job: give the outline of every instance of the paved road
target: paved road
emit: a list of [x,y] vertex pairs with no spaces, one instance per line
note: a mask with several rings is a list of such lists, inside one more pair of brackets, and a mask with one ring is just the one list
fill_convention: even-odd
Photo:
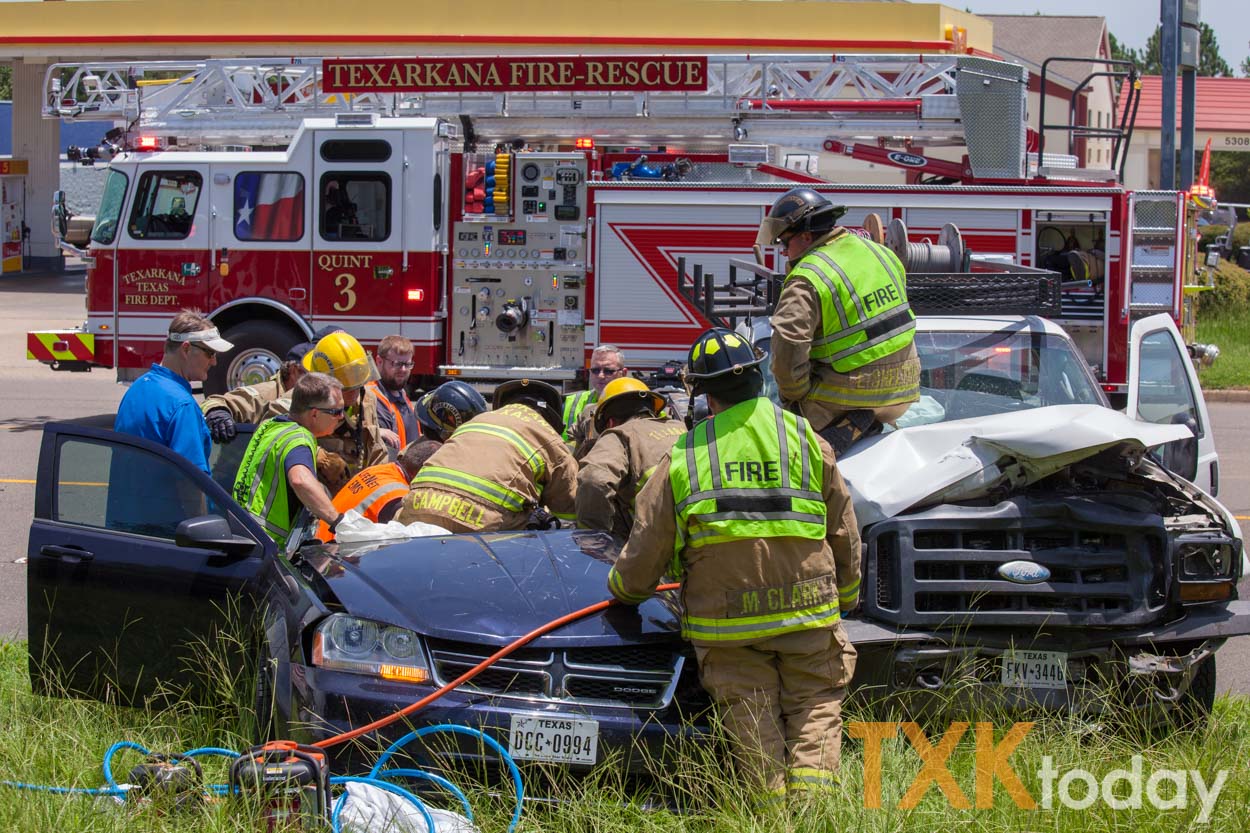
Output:
[[[25,567],[14,562],[25,555],[27,533],[33,510],[33,494],[42,424],[50,420],[113,413],[124,391],[107,370],[85,374],[53,373],[41,364],[25,360],[25,331],[30,328],[47,329],[76,325],[85,318],[81,275],[0,278],[0,411],[0,531],[0,624],[0,637],[25,638]],[[1221,459],[1221,499],[1239,518],[1244,535],[1250,533],[1250,403],[1211,403],[1211,412]],[[1250,694],[1250,637],[1241,638],[1220,652],[1220,689]],[[1250,578],[1242,582],[1242,598],[1250,598]]]

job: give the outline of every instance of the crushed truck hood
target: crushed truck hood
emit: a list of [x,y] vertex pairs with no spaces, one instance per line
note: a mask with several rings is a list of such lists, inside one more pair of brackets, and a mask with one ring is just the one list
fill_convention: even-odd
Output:
[[1125,453],[1140,453],[1149,448],[1193,435],[1184,425],[1160,425],[1134,420],[1117,411],[1096,405],[1059,405],[991,416],[903,428],[861,443],[837,463],[851,490],[860,528],[922,505],[975,499],[998,489],[1019,489],[1107,449],[1122,447]]

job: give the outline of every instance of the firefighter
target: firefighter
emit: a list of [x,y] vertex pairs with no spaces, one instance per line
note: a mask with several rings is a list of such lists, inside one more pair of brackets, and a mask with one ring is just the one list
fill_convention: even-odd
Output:
[[628,370],[622,349],[610,344],[601,344],[592,351],[589,369],[590,389],[570,394],[564,398],[563,417],[563,438],[572,450],[587,439],[591,429],[590,418],[593,413],[593,407],[602,395],[608,383],[626,375]]
[[[348,414],[331,435],[318,439],[317,475],[334,495],[356,474],[370,466],[386,462],[388,455],[378,429],[376,394],[365,386],[375,380],[377,372],[364,349],[354,337],[341,331],[324,335],[304,357],[302,363],[306,371],[326,373],[337,379],[342,386]],[[283,413],[291,406],[289,398],[283,397],[271,402],[266,414],[271,416]]]
[[790,265],[771,319],[773,328],[771,367],[783,402],[805,416],[840,456],[858,438],[880,432],[883,423],[894,423],[919,397],[920,364],[914,345],[915,321],[907,300],[904,269],[894,252],[834,225],[845,210],[810,188],[795,188],[780,196],[762,222],[757,239],[758,245],[780,245]]
[[640,380],[627,377],[614,380],[607,385],[594,413],[593,424],[598,436],[589,452],[580,462],[576,503],[576,519],[578,527],[607,530],[623,539],[628,537],[633,522],[635,498],[661,459],[666,456],[678,438],[687,432],[684,423],[661,416],[667,404],[663,397],[652,391]]
[[301,361],[303,357],[314,345],[310,342],[300,342],[289,350],[278,372],[266,381],[250,385],[241,385],[223,394],[216,394],[205,397],[201,407],[214,441],[221,443],[230,442],[236,435],[236,423],[258,424],[264,419],[270,403],[276,399],[289,395],[296,381],[306,373]]
[[[342,514],[355,509],[365,518],[375,523],[385,524],[394,517],[409,489],[410,483],[433,453],[442,445],[440,441],[429,439],[419,439],[405,447],[396,461],[369,467],[355,476],[335,495],[333,502],[335,509]],[[324,542],[332,541],[334,536],[324,521],[318,527],[317,537]]]
[[614,598],[631,605],[647,600],[665,571],[683,577],[683,633],[694,645],[702,682],[716,705],[735,748],[739,770],[767,801],[793,792],[832,788],[840,758],[841,703],[854,666],[854,652],[840,623],[841,614],[857,607],[860,576],[860,543],[851,502],[830,448],[803,417],[782,409],[761,395],[764,382],[759,359],[744,338],[716,327],[705,332],[690,349],[687,376],[692,395],[705,394],[713,416],[679,439],[669,457],[662,461],[637,498],[635,524],[607,583]]
[[235,480],[233,492],[237,502],[256,517],[265,531],[280,547],[284,547],[300,507],[307,507],[313,516],[324,522],[332,533],[342,517],[316,476],[314,458],[317,438],[330,435],[344,418],[345,409],[342,386],[336,379],[320,373],[308,373],[296,383],[291,393],[289,414],[277,416],[262,423],[253,435],[245,451]]
[[334,332],[342,332],[342,328],[331,325],[315,331],[312,341],[299,342],[289,349],[278,371],[266,381],[250,385],[241,385],[225,393],[206,396],[201,406],[213,439],[219,443],[230,442],[236,435],[236,423],[258,424],[274,414],[269,409],[271,402],[288,396],[296,381],[307,372],[302,363],[304,357],[320,339]]
[[541,381],[513,380],[496,387],[492,403],[493,411],[481,414],[456,430],[412,482],[412,488],[395,518],[404,523],[419,521],[440,526],[453,532],[482,532],[522,529],[530,523],[531,514],[543,506],[558,518],[573,519],[577,466],[560,436],[562,397],[554,387]]
[[423,435],[444,443],[456,429],[487,410],[487,405],[481,393],[467,383],[459,380],[451,380],[424,394],[416,403],[416,417]]
[[389,335],[382,339],[376,350],[378,378],[368,383],[376,397],[376,413],[380,436],[391,451],[392,458],[420,435],[413,404],[406,392],[406,386],[414,365],[412,342],[401,335]]

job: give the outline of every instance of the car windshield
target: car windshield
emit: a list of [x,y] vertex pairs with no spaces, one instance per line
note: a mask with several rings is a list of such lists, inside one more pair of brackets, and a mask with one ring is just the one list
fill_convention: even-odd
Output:
[[1082,357],[1076,352],[1071,342],[1061,336],[1017,330],[1004,330],[993,332],[917,331],[915,342],[922,366],[920,398],[898,422],[898,428],[986,416],[1056,405],[1105,403]]
[[112,244],[116,234],[117,224],[124,202],[128,181],[126,176],[116,169],[110,169],[106,180],[91,237],[92,241],[104,245]]

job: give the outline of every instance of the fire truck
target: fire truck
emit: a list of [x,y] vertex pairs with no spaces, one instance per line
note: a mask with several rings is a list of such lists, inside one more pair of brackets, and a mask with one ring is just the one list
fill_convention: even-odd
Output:
[[[600,342],[620,345],[633,369],[655,368],[681,358],[709,320],[680,290],[677,263],[686,257],[723,276],[731,259],[750,255],[759,221],[779,194],[803,182],[848,208],[848,226],[878,214],[920,258],[955,224],[991,282],[990,262],[1057,269],[1065,276],[1060,324],[1074,337],[1112,395],[1125,392],[1131,321],[1163,311],[1182,322],[1193,255],[1192,217],[1185,192],[1132,192],[1119,183],[1134,107],[1112,128],[1067,128],[1070,152],[1083,137],[1111,140],[1112,168],[1080,168],[1074,155],[1048,153],[1027,125],[1027,71],[1020,66],[973,55],[811,55],[783,54],[320,59],[78,64],[49,67],[44,112],[49,117],[114,123],[99,146],[79,151],[84,161],[108,161],[110,169],[88,247],[73,251],[87,261],[87,319],[79,329],[29,332],[27,356],[62,371],[115,367],[120,380],[133,379],[159,358],[168,321],[182,307],[203,309],[235,346],[204,385],[209,392],[268,377],[289,347],[325,325],[341,325],[368,346],[395,332],[412,339],[417,384],[453,377],[484,383],[522,376],[583,385],[589,352]],[[908,185],[860,185],[830,182],[777,164],[780,151],[797,150],[859,158],[909,171]],[[1136,96],[1135,69],[1101,66]],[[756,259],[778,267],[778,252],[764,249]]]

